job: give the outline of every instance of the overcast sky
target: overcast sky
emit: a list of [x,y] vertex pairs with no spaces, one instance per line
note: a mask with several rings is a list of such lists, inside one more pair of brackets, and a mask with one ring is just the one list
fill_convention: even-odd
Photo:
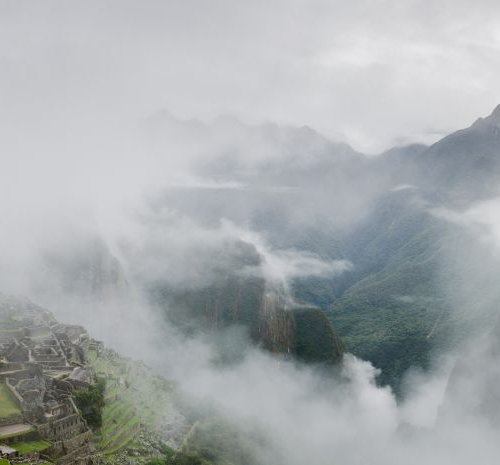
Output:
[[393,144],[417,140],[430,141],[489,113],[500,101],[500,2],[493,0],[165,0],[87,0],[83,1],[61,0],[0,0],[0,123],[4,132],[15,130],[20,125],[34,129],[47,126],[56,132],[62,122],[73,121],[103,130],[118,119],[138,120],[164,107],[179,117],[209,119],[220,114],[233,114],[249,122],[267,120],[296,125],[310,125],[332,138],[343,138],[362,151],[376,152]]

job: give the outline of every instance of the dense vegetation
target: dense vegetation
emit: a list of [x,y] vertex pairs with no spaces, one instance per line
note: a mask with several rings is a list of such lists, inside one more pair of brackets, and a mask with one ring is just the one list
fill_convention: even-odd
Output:
[[259,448],[266,439],[260,434],[255,431],[247,431],[243,435],[238,427],[219,417],[214,416],[201,419],[195,424],[179,450],[165,450],[163,456],[150,461],[147,465],[254,465]]
[[449,227],[441,220],[436,219],[418,207],[413,207],[409,193],[384,197],[370,216],[356,228],[344,242],[342,253],[355,263],[354,269],[332,282],[321,280],[298,283],[296,290],[298,298],[307,299],[323,307],[340,333],[348,351],[369,361],[382,370],[380,383],[392,385],[398,391],[403,374],[411,367],[428,367],[432,351],[437,346],[447,345],[449,336],[447,321],[450,310],[439,284],[439,277],[446,250],[445,246],[450,236]]
[[298,359],[307,363],[334,363],[339,360],[343,352],[343,348],[341,342],[334,332],[326,316],[321,310],[313,308],[294,309],[293,314],[295,322],[295,342],[293,352]]
[[83,417],[87,422],[90,427],[95,428],[102,426],[103,418],[103,410],[105,406],[105,397],[104,397],[106,386],[105,378],[98,378],[95,384],[83,389],[79,389],[74,392],[75,403],[81,412]]

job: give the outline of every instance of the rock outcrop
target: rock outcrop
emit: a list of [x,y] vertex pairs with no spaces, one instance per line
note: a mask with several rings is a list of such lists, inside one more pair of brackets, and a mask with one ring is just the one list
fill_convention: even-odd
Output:
[[212,282],[201,287],[180,290],[165,283],[157,284],[153,290],[154,302],[165,311],[172,322],[187,331],[197,331],[216,330],[236,326],[244,327],[251,341],[271,352],[310,363],[335,363],[342,357],[343,346],[330,321],[319,308],[299,304],[290,299],[284,289],[278,285],[270,284],[260,273],[261,258],[255,249],[247,243],[241,243],[242,253],[233,255],[234,260],[227,260],[229,267],[212,271]]

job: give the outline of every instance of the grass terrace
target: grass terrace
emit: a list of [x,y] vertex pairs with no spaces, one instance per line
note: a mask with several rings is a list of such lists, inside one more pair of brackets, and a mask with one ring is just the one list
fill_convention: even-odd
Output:
[[123,449],[132,447],[142,423],[154,428],[167,415],[170,409],[172,388],[171,384],[150,372],[142,363],[133,361],[119,356],[111,351],[106,351],[99,356],[94,351],[90,350],[86,354],[90,364],[96,371],[98,375],[106,378],[105,407],[103,411],[103,424],[96,436],[96,442],[99,449],[105,454],[109,456]]
[[3,418],[8,417],[12,415],[20,414],[21,412],[16,400],[10,391],[6,384],[2,383],[0,386],[0,417]]
[[8,445],[22,454],[25,454],[33,452],[40,452],[48,448],[52,445],[50,442],[43,440],[37,440],[35,441],[31,441],[12,443]]
[[111,454],[127,446],[134,438],[140,425],[140,418],[136,415],[134,407],[130,404],[121,400],[114,400],[105,407],[103,415],[103,425],[97,436],[98,440],[98,447],[107,455]]

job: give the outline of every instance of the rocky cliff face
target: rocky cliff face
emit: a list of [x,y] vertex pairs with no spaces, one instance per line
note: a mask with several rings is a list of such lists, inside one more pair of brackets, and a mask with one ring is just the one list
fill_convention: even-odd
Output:
[[259,275],[257,266],[261,260],[256,251],[246,244],[242,244],[247,254],[238,255],[239,263],[232,263],[230,268],[215,272],[211,283],[201,288],[180,290],[164,285],[159,285],[153,290],[154,300],[165,311],[172,322],[187,331],[215,330],[236,326],[243,327],[249,336],[250,340],[273,353],[296,358],[311,363],[334,363],[340,359],[343,351],[343,346],[331,323],[320,309],[301,305],[291,301],[284,291],[269,284],[263,276]]

